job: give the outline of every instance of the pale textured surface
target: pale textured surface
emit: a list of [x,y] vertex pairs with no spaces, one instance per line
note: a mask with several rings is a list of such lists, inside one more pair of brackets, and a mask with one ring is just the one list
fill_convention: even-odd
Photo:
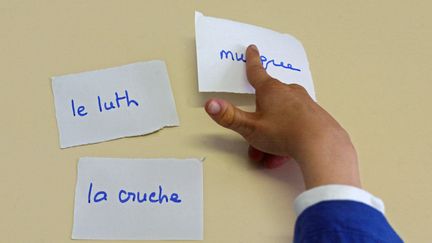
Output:
[[[318,1],[314,3],[302,1],[196,1],[190,0],[142,1],[81,0],[67,1],[0,1],[0,88],[1,92],[0,181],[0,242],[70,242],[77,160],[83,156],[122,157],[207,157],[204,167],[205,242],[291,242],[295,218],[291,203],[302,188],[301,179],[291,165],[272,171],[261,170],[250,164],[245,155],[247,146],[240,137],[215,125],[203,111],[202,104],[210,95],[197,93],[194,38],[194,11],[198,10],[208,15],[245,22],[292,34],[302,41],[308,54],[319,103],[335,116],[350,132],[360,155],[362,176],[364,187],[385,201],[389,220],[407,242],[427,242],[431,240],[432,162],[431,90],[432,20],[430,1]],[[50,80],[51,76],[99,69],[150,59],[166,59],[180,120],[181,127],[165,129],[152,135],[117,140],[105,143],[60,150]],[[219,95],[239,105],[251,106],[254,97],[241,95]]]

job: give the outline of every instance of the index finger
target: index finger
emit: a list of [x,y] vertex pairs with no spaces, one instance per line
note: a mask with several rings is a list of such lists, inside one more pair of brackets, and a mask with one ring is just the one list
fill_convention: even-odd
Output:
[[246,51],[246,67],[247,77],[251,85],[256,89],[259,84],[265,81],[267,81],[271,79],[270,75],[268,75],[261,62],[261,58],[258,49],[255,45],[249,45]]

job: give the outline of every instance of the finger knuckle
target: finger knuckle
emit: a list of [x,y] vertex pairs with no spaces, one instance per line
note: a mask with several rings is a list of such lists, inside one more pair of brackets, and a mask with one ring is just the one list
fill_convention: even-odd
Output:
[[220,117],[220,121],[221,125],[227,128],[232,128],[234,125],[235,121],[235,117],[232,111],[228,108],[223,111],[223,112]]
[[262,65],[260,64],[262,63],[258,63],[254,64],[251,64],[250,66],[250,70],[253,76],[257,76],[259,75],[264,71],[265,71]]
[[296,83],[291,83],[293,84],[289,84],[287,85],[290,89],[303,92],[306,91],[304,87]]

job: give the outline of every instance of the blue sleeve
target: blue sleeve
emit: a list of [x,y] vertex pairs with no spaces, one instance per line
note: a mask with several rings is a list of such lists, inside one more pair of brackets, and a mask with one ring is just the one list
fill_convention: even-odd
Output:
[[330,201],[324,201],[311,206],[304,210],[297,219],[295,227],[294,243],[353,243],[396,243],[403,242],[389,224],[383,214],[374,208],[360,202],[344,200],[334,200]]

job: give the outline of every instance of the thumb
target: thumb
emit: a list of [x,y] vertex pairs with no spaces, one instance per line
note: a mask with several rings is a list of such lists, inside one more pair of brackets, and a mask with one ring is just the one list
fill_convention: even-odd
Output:
[[206,102],[205,109],[211,118],[220,125],[229,129],[233,130],[241,135],[246,138],[254,131],[255,125],[254,113],[245,112],[239,109],[228,102],[220,99],[211,99]]

